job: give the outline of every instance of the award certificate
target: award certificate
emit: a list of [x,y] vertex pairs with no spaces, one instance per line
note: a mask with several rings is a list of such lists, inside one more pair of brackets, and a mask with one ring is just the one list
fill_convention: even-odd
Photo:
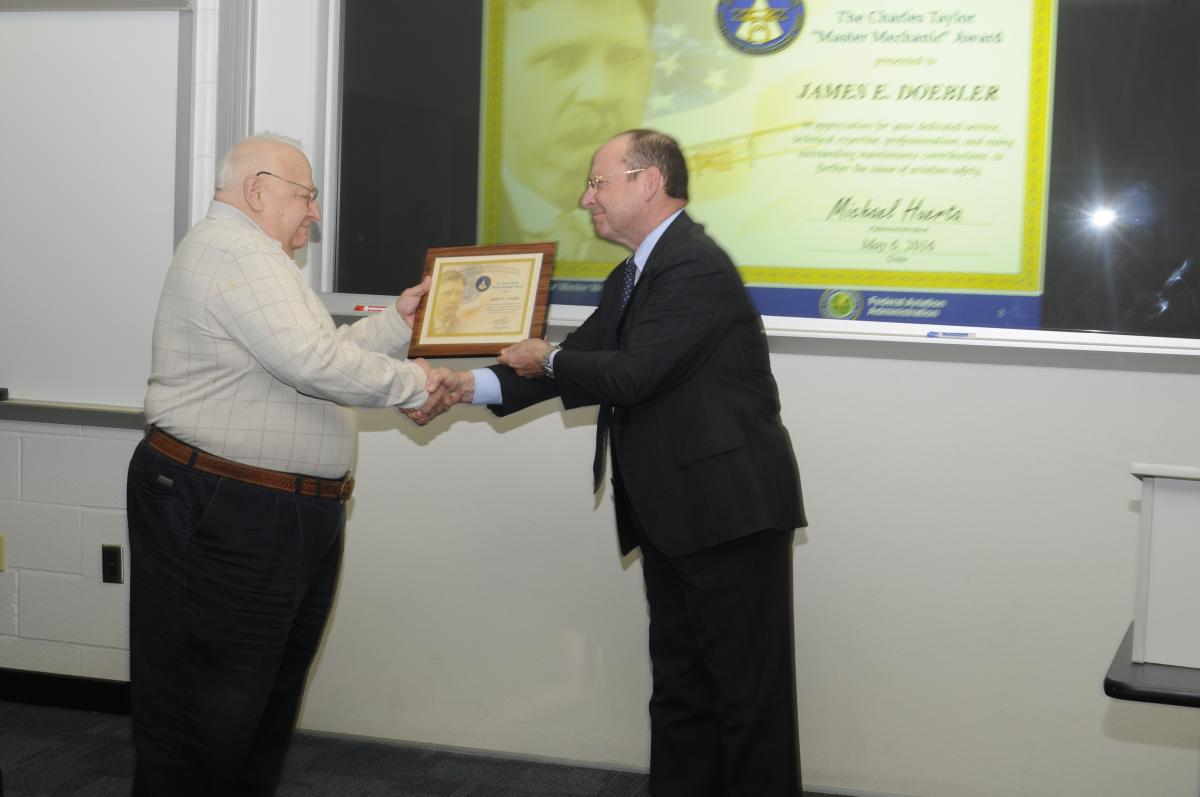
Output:
[[418,309],[409,356],[437,357],[494,355],[505,347],[530,337],[543,337],[545,330],[550,277],[553,267],[555,243],[529,243],[522,244],[440,248],[428,249],[425,274],[431,277],[431,287]]

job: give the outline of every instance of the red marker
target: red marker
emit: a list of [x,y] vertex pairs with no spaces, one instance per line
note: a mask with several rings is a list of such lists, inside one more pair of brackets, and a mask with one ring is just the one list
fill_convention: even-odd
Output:
[[388,306],[370,305],[355,305],[354,310],[362,312],[380,312],[386,310]]

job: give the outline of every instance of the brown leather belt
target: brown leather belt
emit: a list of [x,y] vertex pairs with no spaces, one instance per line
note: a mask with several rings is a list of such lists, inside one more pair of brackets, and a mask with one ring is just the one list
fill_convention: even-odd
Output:
[[146,428],[146,443],[156,451],[177,462],[204,472],[259,486],[309,497],[330,498],[345,502],[350,498],[354,488],[354,479],[351,475],[341,480],[328,480],[271,470],[241,463],[212,455],[193,447],[151,425]]

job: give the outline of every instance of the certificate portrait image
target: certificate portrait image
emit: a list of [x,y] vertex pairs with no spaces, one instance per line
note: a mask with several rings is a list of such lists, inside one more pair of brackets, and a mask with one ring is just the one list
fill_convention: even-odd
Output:
[[418,309],[410,355],[428,357],[493,355],[507,346],[525,339],[544,336],[550,278],[553,268],[555,244],[538,242],[506,245],[436,248],[428,250],[425,273],[431,280],[431,288]]

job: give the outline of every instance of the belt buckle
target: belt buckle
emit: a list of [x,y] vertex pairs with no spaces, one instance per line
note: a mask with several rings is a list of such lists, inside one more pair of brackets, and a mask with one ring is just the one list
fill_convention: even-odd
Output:
[[344,503],[351,497],[355,484],[355,480],[352,475],[348,475],[343,481],[338,496],[338,500]]

